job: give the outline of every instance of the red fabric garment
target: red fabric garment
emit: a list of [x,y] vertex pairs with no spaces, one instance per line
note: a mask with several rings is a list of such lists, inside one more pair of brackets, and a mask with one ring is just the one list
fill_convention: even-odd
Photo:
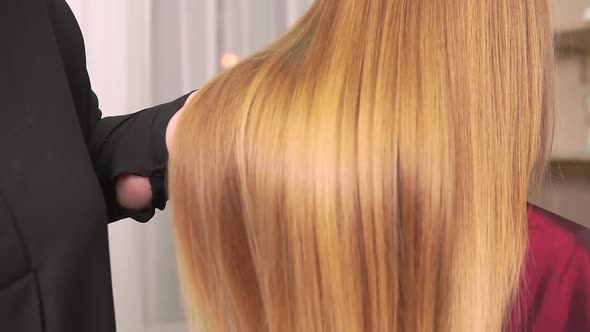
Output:
[[590,230],[582,226],[535,206],[529,206],[529,246],[525,266],[525,273],[519,294],[519,301],[515,308],[512,321],[507,331],[516,332],[526,331],[537,332],[579,332],[590,331],[590,254],[587,248],[590,247]]

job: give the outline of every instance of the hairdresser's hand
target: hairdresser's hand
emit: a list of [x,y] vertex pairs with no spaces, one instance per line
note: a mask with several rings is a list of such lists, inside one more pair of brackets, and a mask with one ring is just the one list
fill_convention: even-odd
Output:
[[118,204],[123,207],[130,210],[139,211],[146,209],[151,204],[152,194],[151,185],[148,178],[133,174],[122,174],[117,177],[116,186],[116,196]]
[[185,107],[190,104],[191,101],[195,98],[197,91],[195,91],[189,96],[185,102],[184,106],[172,117],[167,126],[165,140],[166,138],[166,145],[169,151],[171,150],[174,136],[179,118]]

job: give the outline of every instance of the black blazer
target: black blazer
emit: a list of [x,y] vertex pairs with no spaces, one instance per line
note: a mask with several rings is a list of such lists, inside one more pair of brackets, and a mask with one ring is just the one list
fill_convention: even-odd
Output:
[[[0,332],[115,332],[107,230],[108,222],[128,217],[141,221],[150,220],[155,208],[163,208],[166,200],[164,180],[167,155],[164,138],[166,125],[171,117],[182,105],[186,96],[171,103],[126,116],[102,118],[97,99],[92,91],[86,68],[83,39],[75,18],[64,0],[0,0]],[[126,172],[149,176],[152,184],[154,201],[151,208],[138,214],[120,208],[115,201],[114,180],[117,175]]]

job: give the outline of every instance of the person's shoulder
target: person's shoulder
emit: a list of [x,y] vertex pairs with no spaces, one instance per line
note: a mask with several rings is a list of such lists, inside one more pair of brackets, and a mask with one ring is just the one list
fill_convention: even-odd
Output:
[[529,206],[528,216],[529,228],[529,243],[525,268],[525,276],[521,291],[524,300],[521,304],[528,325],[534,331],[590,331],[590,254],[588,250],[590,238],[590,230],[585,227],[536,206]]
[[533,255],[541,255],[545,259],[553,258],[558,259],[570,256],[575,253],[590,256],[590,229],[551,212],[534,205],[529,205],[528,210],[529,236],[529,249]]

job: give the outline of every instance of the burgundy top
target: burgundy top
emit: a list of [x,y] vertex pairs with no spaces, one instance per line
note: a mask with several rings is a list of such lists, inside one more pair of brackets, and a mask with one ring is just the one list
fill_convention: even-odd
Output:
[[[525,265],[525,276],[521,287],[519,304],[514,312],[514,318],[508,331],[555,332],[568,331],[575,332],[590,331],[590,254],[587,248],[590,247],[590,230],[536,206],[529,206],[529,249]],[[517,316],[521,317],[520,324],[516,324]]]

